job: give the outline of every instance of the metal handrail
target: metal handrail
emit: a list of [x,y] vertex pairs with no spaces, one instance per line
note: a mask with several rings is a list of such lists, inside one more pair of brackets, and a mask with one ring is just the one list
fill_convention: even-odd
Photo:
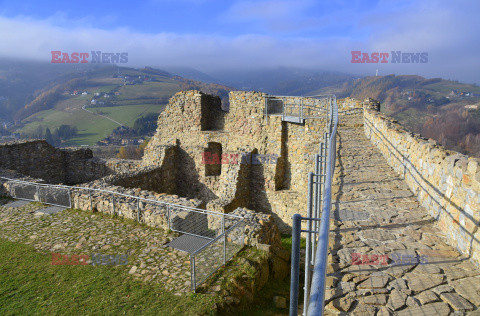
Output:
[[[269,115],[277,116],[281,116],[283,121],[288,117],[298,117],[300,121],[304,121],[306,119],[318,119],[323,117],[318,114],[326,113],[329,111],[324,104],[316,104],[312,105],[308,104],[304,104],[304,98],[318,99],[322,98],[327,100],[327,104],[332,104],[332,96],[323,95],[309,96],[268,96],[268,95],[264,97],[265,116],[267,120]],[[281,101],[282,105],[282,113],[268,114],[268,100],[274,100]],[[305,115],[306,110],[317,111],[318,115]],[[287,113],[289,109],[293,109],[297,112],[293,113]],[[296,102],[288,102],[293,99],[294,100],[299,100]]]
[[332,120],[333,126],[329,141],[327,160],[326,179],[323,200],[322,216],[318,233],[318,241],[315,256],[315,263],[310,292],[310,295],[307,314],[309,315],[322,316],[324,312],[325,285],[327,265],[329,237],[330,216],[332,200],[332,186],[336,157],[336,134],[338,123],[338,107],[335,98],[332,110]]
[[[191,289],[195,292],[198,285],[207,279],[221,267],[226,265],[227,260],[226,255],[226,236],[232,231],[236,228],[243,223],[241,220],[232,226],[221,234],[208,242],[200,248],[190,254],[191,270],[192,271],[191,276]],[[223,265],[219,265],[212,271],[206,276],[204,278],[200,283],[197,283],[196,278],[196,264],[195,266],[197,254],[202,252],[214,243],[220,240],[220,239],[224,239],[223,252]]]
[[[300,253],[300,237],[301,233],[306,233],[305,266],[304,298],[303,315],[311,315],[308,311],[311,296],[313,289],[311,269],[316,267],[317,262],[316,249],[320,247],[317,243],[317,235],[319,235],[321,211],[325,204],[322,193],[331,195],[331,179],[333,172],[332,161],[336,160],[332,154],[335,154],[335,135],[337,127],[338,117],[338,107],[336,101],[336,95],[328,96],[325,112],[326,131],[323,134],[323,142],[320,142],[319,151],[316,155],[315,164],[315,172],[310,172],[308,176],[307,213],[307,217],[303,217],[299,214],[293,215],[292,236],[292,257],[291,276],[290,299],[290,316],[296,316],[298,312],[299,280],[300,269],[299,265]],[[302,221],[306,221],[306,229],[302,229]],[[326,181],[327,173],[330,174],[329,182]],[[330,187],[328,192],[326,193],[326,186]],[[330,160],[324,159],[328,156]],[[332,170],[327,172],[327,168]]]
[[[234,229],[245,223],[245,217],[240,216],[205,210],[167,202],[149,199],[117,192],[108,190],[74,186],[48,184],[8,178],[0,176],[1,179],[11,183],[17,183],[37,186],[37,193],[39,187],[45,187],[63,189],[68,191],[70,207],[72,207],[72,202],[71,191],[75,189],[82,190],[104,192],[112,195],[113,200],[115,195],[117,195],[137,200],[137,217],[139,221],[140,212],[139,201],[147,201],[167,207],[167,219],[169,229],[188,235],[204,238],[209,240],[206,244],[191,254],[191,273],[192,279],[191,288],[194,292],[197,286],[203,282],[212,274],[219,269],[222,265],[218,265],[202,282],[197,283],[195,279],[196,271],[195,256],[209,246],[220,239],[224,238],[223,257],[223,265],[227,263],[226,252],[226,236]],[[222,233],[214,238],[210,238],[182,230],[177,230],[170,226],[171,217],[171,208],[178,208],[184,211],[199,213],[212,216],[217,216],[222,218]],[[229,229],[225,230],[225,219],[236,221]],[[52,203],[45,202],[45,204],[57,205]]]
[[57,188],[72,189],[87,190],[92,191],[103,192],[125,197],[131,198],[163,205],[173,207],[192,210],[192,211],[215,216],[223,217],[223,216],[243,219],[243,217],[238,215],[228,214],[207,210],[197,208],[193,207],[156,200],[126,194],[109,190],[92,188],[76,186],[58,185],[48,184],[28,181],[3,177],[0,177],[0,179],[7,180],[7,181],[23,183],[32,185]]
[[221,234],[213,239],[212,239],[200,248],[195,251],[196,252],[191,253],[192,256],[194,256],[198,253],[202,251],[209,246],[215,242],[222,238],[231,231],[239,225],[243,223],[241,222],[237,222],[226,231]]

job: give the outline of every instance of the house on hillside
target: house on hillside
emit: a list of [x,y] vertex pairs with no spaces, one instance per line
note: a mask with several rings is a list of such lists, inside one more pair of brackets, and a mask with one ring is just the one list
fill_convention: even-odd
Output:
[[452,97],[457,95],[458,93],[458,91],[457,90],[453,90],[447,95]]
[[137,140],[133,139],[122,139],[121,141],[121,145],[135,145],[137,144]]

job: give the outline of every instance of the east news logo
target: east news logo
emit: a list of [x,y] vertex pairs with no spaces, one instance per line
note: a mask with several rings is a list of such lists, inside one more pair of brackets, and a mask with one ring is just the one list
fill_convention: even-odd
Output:
[[69,255],[57,253],[52,253],[52,265],[88,265],[89,258],[91,260],[90,265],[128,265],[128,255],[104,255],[100,254],[82,255],[72,254],[74,255]]
[[[428,63],[428,52],[416,53],[404,53],[400,51],[391,51],[391,54],[384,52],[374,52],[370,54],[366,52],[356,51],[351,51],[352,58],[351,63],[400,63]],[[387,59],[391,56],[390,62],[389,59]]]
[[[80,53],[78,52],[74,52],[70,54],[66,52],[56,51],[51,51],[51,57],[52,55],[51,63],[105,63],[128,63],[128,53],[124,52],[120,53],[103,53],[100,51],[91,51],[91,54],[84,52]],[[91,60],[89,61],[88,59],[91,55]]]

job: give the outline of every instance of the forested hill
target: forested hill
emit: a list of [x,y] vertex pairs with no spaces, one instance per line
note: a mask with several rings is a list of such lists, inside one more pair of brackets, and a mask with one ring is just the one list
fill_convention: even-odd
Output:
[[402,124],[412,131],[434,139],[451,150],[458,151],[473,156],[480,157],[480,87],[439,78],[428,79],[418,76],[410,75],[366,77],[345,84],[339,95],[358,98],[373,97],[381,102],[382,111],[398,120]]

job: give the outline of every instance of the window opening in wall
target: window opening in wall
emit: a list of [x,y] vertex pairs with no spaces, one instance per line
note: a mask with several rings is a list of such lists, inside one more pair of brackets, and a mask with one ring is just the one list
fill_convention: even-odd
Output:
[[204,154],[206,163],[205,166],[205,176],[221,176],[221,163],[222,151],[222,147],[221,143],[213,142],[209,142]]

